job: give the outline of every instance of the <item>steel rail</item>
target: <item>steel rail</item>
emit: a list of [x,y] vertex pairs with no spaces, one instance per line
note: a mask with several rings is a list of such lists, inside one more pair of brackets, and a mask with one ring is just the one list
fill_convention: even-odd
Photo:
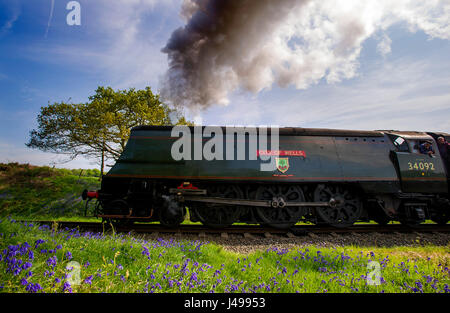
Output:
[[[424,224],[412,227],[399,224],[378,225],[368,224],[358,224],[344,228],[337,228],[328,226],[312,225],[296,225],[288,229],[279,229],[257,225],[235,225],[223,228],[211,228],[201,225],[181,225],[176,228],[168,228],[160,224],[154,224],[136,223],[131,225],[123,225],[119,224],[113,225],[114,231],[119,232],[152,233],[199,233],[219,234],[223,233],[234,234],[242,234],[246,233],[253,234],[262,234],[266,233],[275,234],[284,234],[305,235],[309,233],[314,233],[329,234],[333,233],[337,234],[366,233],[418,233],[423,232],[450,233],[450,225]],[[57,225],[58,229],[70,229],[77,228],[81,230],[87,230],[101,232],[111,229],[111,224],[98,222],[82,222],[60,221],[21,221],[19,222],[36,223],[47,225]]]

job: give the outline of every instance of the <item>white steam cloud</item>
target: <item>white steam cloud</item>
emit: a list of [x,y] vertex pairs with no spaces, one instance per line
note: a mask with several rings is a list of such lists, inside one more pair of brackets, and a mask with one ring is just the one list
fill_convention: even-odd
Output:
[[203,109],[216,104],[228,105],[230,92],[240,89],[257,93],[276,84],[281,87],[294,86],[298,89],[304,89],[324,79],[329,83],[335,83],[356,76],[359,64],[358,60],[364,41],[373,36],[379,40],[377,50],[382,56],[391,52],[391,40],[385,30],[395,24],[405,25],[410,32],[423,31],[431,38],[450,39],[450,1],[429,0],[425,1],[399,0],[323,0],[319,1],[301,0],[244,0],[236,1],[214,0],[184,0],[180,14],[186,21],[186,25],[174,31],[163,51],[168,54],[169,68],[163,78],[161,91],[164,98],[176,105],[188,106],[192,109]]

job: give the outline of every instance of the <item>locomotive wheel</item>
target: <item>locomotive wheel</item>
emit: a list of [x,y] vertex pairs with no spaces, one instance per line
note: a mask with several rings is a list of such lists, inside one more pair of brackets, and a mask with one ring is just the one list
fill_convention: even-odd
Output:
[[[306,208],[302,207],[297,207],[285,206],[276,208],[270,207],[260,207],[256,208],[256,213],[262,224],[276,228],[285,229],[292,227],[306,214]],[[304,202],[305,198],[302,190],[299,186],[287,185],[272,185],[270,186],[261,186],[257,189],[256,196],[256,200],[271,200],[275,198],[282,198],[286,203],[293,202]]]
[[[240,206],[230,205],[222,205],[201,203],[203,204],[197,204],[191,208],[194,212],[201,223],[209,227],[218,228],[231,226],[231,225],[238,220],[241,210]],[[235,185],[213,185],[208,187],[207,188],[208,196],[215,197],[241,199],[243,198],[243,194],[240,188]]]
[[165,212],[161,214],[160,215],[160,222],[164,227],[171,228],[175,228],[177,227],[184,221],[186,213],[186,209],[187,208],[183,207],[182,212],[183,213],[178,216],[171,216],[167,214],[164,214]]
[[361,200],[345,187],[336,185],[325,185],[321,184],[316,189],[314,193],[314,201],[319,202],[328,202],[333,198],[336,202],[335,206],[325,207],[320,207],[316,208],[316,213],[323,222],[331,226],[341,228],[352,226],[360,218],[362,211],[362,204]]

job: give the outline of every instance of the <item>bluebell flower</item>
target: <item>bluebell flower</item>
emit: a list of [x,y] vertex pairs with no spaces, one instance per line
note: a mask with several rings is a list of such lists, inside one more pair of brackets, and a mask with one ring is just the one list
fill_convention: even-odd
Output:
[[68,291],[70,293],[72,293],[72,289],[70,283],[66,281],[63,286],[62,292],[63,290],[63,292]]
[[26,253],[27,253],[28,249],[32,247],[26,242],[25,242],[21,245],[20,250],[20,254],[22,255]]
[[72,255],[70,251],[67,251],[65,254],[65,258],[69,260],[73,259],[72,258]]
[[26,262],[22,267],[23,270],[27,269],[31,267],[32,267],[32,263],[28,262]]
[[49,260],[48,258],[46,262],[48,266],[50,266],[55,267],[57,263],[57,258],[56,256],[52,256],[54,257],[50,257]]
[[93,276],[91,275],[87,277],[84,281],[85,284],[87,284],[91,285],[92,283]]
[[31,293],[35,293],[40,290],[42,290],[42,288],[39,283],[32,284],[34,283],[30,283],[26,286],[26,290]]
[[35,242],[35,247],[36,249],[40,246],[39,245],[45,242],[45,240],[39,239]]

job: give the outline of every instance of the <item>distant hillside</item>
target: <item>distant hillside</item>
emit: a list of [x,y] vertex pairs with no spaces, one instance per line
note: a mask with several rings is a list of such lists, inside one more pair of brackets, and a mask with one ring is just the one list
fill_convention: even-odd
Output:
[[89,169],[85,170],[79,169],[62,169],[52,168],[45,166],[35,166],[27,164],[10,163],[6,164],[0,163],[0,216],[11,215],[25,217],[49,217],[78,216],[83,214],[84,210],[84,204],[81,198],[81,194],[84,189],[88,189],[95,190],[100,188],[99,171],[95,169]]

